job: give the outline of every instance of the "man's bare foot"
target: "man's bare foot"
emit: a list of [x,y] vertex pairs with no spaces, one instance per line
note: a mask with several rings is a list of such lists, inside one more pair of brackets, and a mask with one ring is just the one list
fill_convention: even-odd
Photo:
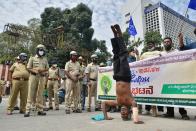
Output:
[[117,32],[117,37],[122,37],[122,32],[119,25],[117,24],[115,24],[114,27]]
[[112,24],[111,28],[113,32],[115,39],[117,36],[117,31],[113,25]]
[[134,124],[144,124],[144,122],[142,121],[136,121],[138,122],[134,122]]

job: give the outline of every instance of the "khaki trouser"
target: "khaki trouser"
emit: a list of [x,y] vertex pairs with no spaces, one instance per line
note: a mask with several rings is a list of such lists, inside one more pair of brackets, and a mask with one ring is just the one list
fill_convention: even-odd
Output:
[[80,81],[79,80],[79,84],[77,92],[78,93],[77,97],[78,95],[78,105],[79,109],[82,109],[81,103],[82,99],[81,95],[82,83],[84,82]]
[[92,96],[94,96],[94,100],[95,108],[97,107],[97,82],[95,81],[90,80],[90,87],[88,84],[88,98],[87,105],[88,107],[86,108],[91,108],[91,102]]
[[28,81],[12,80],[12,84],[13,84],[11,92],[9,99],[9,103],[7,109],[8,110],[12,112],[14,109],[14,107],[16,104],[18,94],[20,93],[20,111],[25,112],[26,108],[27,99],[28,87]]
[[3,94],[3,89],[4,89],[3,85],[0,85],[0,96],[4,95]]
[[57,93],[59,84],[58,81],[59,80],[53,80],[55,81],[50,80],[49,79],[47,83],[48,93],[49,103],[49,107],[54,107],[52,105],[52,101],[53,93],[54,91],[54,99],[55,107],[58,108],[59,108],[59,101]]
[[29,80],[29,85],[28,96],[27,101],[26,112],[30,112],[30,110],[32,106],[36,106],[36,109],[39,111],[43,111],[43,92],[45,84],[45,79],[46,81],[45,77],[44,77],[37,75],[30,75]]
[[[79,92],[78,94],[79,86],[79,82],[73,82],[72,80],[68,79],[66,79],[66,87],[65,102],[65,108],[69,110],[71,107],[71,103],[73,99],[74,106],[74,110],[79,109],[78,105],[79,97],[78,99],[79,95],[78,97]],[[72,96],[71,94],[72,92]]]

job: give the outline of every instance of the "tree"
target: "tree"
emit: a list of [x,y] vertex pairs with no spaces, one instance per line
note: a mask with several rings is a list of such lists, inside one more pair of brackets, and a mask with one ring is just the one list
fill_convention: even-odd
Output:
[[[92,24],[92,13],[93,13],[89,7],[82,3],[80,3],[75,7],[71,9],[66,9],[62,10],[59,8],[52,8],[54,7],[46,8],[44,11],[41,15],[41,30],[45,35],[48,42],[45,42],[46,46],[47,47],[51,47],[55,48],[55,51],[48,48],[49,53],[48,51],[49,60],[53,58],[51,57],[54,56],[58,58],[56,59],[63,59],[58,61],[62,62],[61,65],[63,65],[64,61],[68,59],[66,57],[66,59],[62,57],[63,55],[59,52],[64,52],[64,57],[66,53],[67,55],[72,50],[73,50],[77,51],[79,55],[81,55],[87,59],[91,58],[90,57],[97,48],[104,48],[100,50],[106,55],[108,55],[107,49],[105,45],[105,42],[97,40],[97,39],[92,40],[94,30],[95,29],[91,28]],[[59,36],[62,39],[61,44],[58,44],[58,40]],[[60,27],[64,30],[59,33],[59,28]],[[58,45],[64,45],[60,47]],[[60,55],[59,57],[57,56]]]
[[144,43],[144,47],[142,52],[146,52],[147,50],[147,43],[152,42],[154,42],[156,46],[158,49],[159,50],[161,50],[161,44],[162,40],[161,35],[158,31],[148,31],[150,32],[146,32],[145,36],[144,40],[145,38]]
[[108,51],[107,53],[106,41],[102,40],[98,42],[97,48],[99,51],[98,53],[97,51],[98,59],[99,57],[98,63],[102,63],[100,62],[106,63],[106,61],[107,61],[110,56],[111,58],[111,55]]
[[128,32],[128,27],[125,32],[124,31],[122,35],[124,42],[125,40],[125,44],[128,45],[129,43],[130,36]]
[[29,54],[31,55],[35,54],[35,49],[38,44],[43,44],[43,42],[42,33],[40,28],[41,24],[41,20],[37,18],[33,18],[29,20],[28,19],[27,25],[28,23],[28,27],[31,31],[32,32],[30,37],[30,41],[28,47],[29,45],[28,50],[29,48]]

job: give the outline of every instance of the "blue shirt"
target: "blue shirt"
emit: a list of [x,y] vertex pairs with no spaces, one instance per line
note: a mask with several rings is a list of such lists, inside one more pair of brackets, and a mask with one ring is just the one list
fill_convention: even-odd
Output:
[[179,49],[182,51],[185,50],[196,49],[196,41],[187,45],[185,45]]
[[128,56],[127,59],[128,63],[135,62],[136,61],[136,57],[132,56]]

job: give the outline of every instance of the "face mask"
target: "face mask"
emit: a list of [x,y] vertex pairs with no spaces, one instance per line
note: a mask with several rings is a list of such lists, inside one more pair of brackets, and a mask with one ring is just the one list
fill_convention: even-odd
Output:
[[44,55],[44,51],[38,51],[39,55],[42,56]]

